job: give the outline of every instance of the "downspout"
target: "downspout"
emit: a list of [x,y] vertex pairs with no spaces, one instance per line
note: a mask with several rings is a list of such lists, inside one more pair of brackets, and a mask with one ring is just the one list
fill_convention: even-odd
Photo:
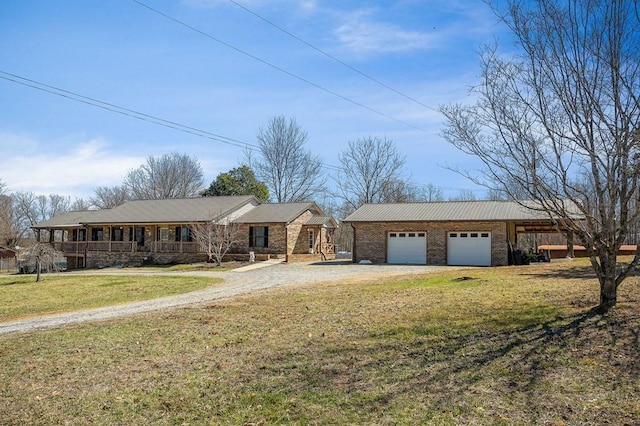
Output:
[[289,227],[288,229],[289,224],[285,224],[285,262],[288,263],[289,263],[289,240],[288,236],[289,232]]
[[352,227],[353,231],[353,238],[351,252],[352,250],[352,261],[353,263],[357,263],[356,260],[356,229],[352,222],[350,225]]

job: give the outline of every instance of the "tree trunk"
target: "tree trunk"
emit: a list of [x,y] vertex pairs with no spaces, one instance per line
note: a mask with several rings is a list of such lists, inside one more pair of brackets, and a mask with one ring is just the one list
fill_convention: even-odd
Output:
[[617,288],[616,281],[615,277],[607,277],[600,281],[600,303],[598,307],[601,312],[606,312],[617,304]]
[[616,272],[617,266],[617,253],[614,251],[613,253],[609,252],[608,247],[599,250],[600,268],[599,280],[600,286],[600,303],[597,309],[602,313],[606,312],[616,304],[617,300],[617,276]]
[[38,259],[36,262],[36,282],[38,282],[40,281],[41,269],[41,261]]

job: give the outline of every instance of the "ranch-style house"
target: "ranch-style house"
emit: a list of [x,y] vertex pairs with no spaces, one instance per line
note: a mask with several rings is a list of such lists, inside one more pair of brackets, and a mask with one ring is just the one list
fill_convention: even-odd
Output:
[[184,199],[140,200],[127,202],[115,208],[65,213],[33,226],[38,240],[45,239],[65,255],[69,269],[86,267],[97,268],[122,265],[163,264],[197,262],[206,260],[206,255],[193,237],[193,225],[211,222],[236,224],[241,237],[228,253],[248,260],[251,251],[257,259],[280,258],[289,261],[334,259],[333,233],[338,224],[334,219],[325,215],[315,203],[298,203],[264,204],[252,196],[222,196]]

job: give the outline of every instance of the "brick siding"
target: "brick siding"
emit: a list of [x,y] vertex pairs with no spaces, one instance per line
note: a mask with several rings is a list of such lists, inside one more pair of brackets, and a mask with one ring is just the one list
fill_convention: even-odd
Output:
[[386,263],[387,245],[387,234],[392,231],[399,232],[411,231],[418,232],[427,232],[427,265],[447,265],[447,233],[454,231],[478,231],[491,233],[491,265],[496,266],[508,265],[507,225],[503,222],[440,222],[436,223],[422,222],[409,223],[405,222],[385,222],[383,223],[354,223],[355,233],[354,261],[369,260],[375,263]]

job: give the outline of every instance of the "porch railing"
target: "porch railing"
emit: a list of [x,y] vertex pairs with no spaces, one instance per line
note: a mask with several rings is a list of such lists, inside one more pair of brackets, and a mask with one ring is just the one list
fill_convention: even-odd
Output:
[[54,248],[68,254],[82,254],[86,251],[118,252],[122,253],[140,251],[148,251],[160,253],[198,253],[201,251],[197,243],[191,242],[150,242],[141,247],[136,241],[120,242],[122,241],[102,241],[74,242],[67,241],[63,242],[53,242]]
[[322,252],[325,254],[334,254],[335,252],[335,248],[334,244],[324,243],[326,244],[323,244]]

